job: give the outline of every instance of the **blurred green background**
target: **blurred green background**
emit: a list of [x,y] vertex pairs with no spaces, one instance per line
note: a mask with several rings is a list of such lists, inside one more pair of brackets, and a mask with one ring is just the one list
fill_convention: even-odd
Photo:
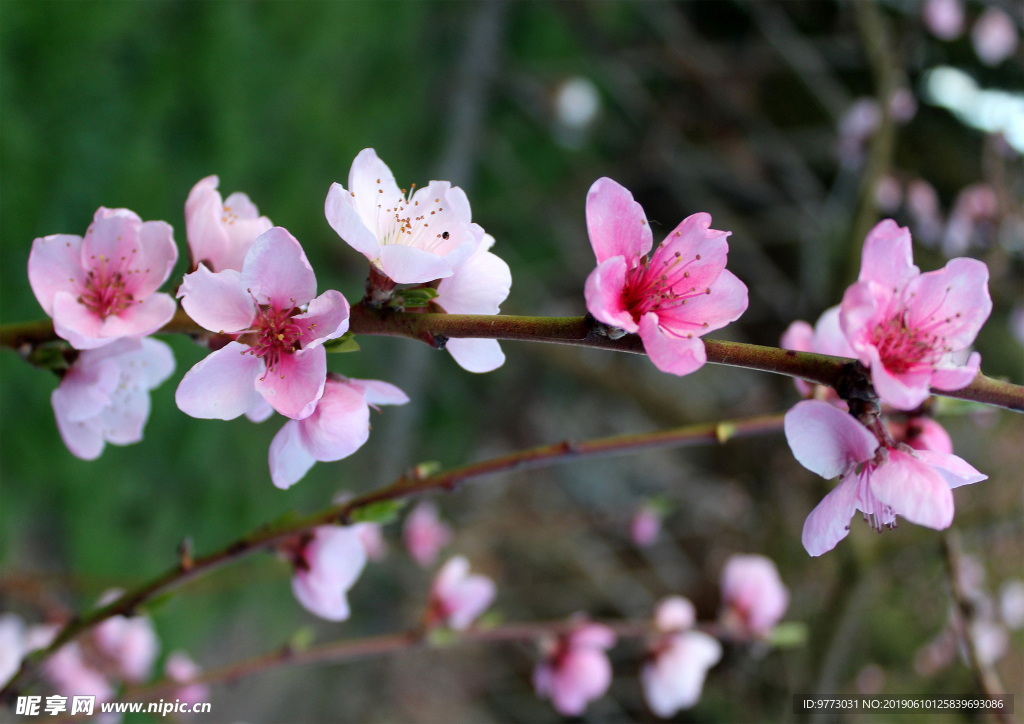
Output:
[[[749,3],[197,2],[7,2],[0,6],[0,309],[4,323],[42,317],[24,272],[33,237],[84,232],[97,206],[120,207],[173,224],[182,257],[169,286],[185,271],[184,199],[199,178],[219,173],[222,194],[245,190],[264,213],[302,241],[322,289],[337,288],[353,302],[361,296],[366,261],[337,238],[323,217],[323,198],[362,148],[374,147],[403,187],[441,176],[467,188],[474,213],[514,271],[509,313],[582,314],[582,283],[593,263],[582,217],[587,187],[608,174],[631,188],[662,235],[687,214],[706,209],[732,235],[730,265],[751,288],[751,310],[721,336],[772,345],[793,318],[811,319],[841,299],[864,169],[839,165],[834,151],[840,110],[874,88],[851,4],[826,2]],[[48,404],[54,375],[25,365],[10,349],[0,353],[0,608],[36,621],[87,605],[108,586],[130,587],[169,567],[184,535],[202,552],[220,546],[289,509],[313,510],[339,492],[374,488],[423,459],[451,465],[532,444],[781,410],[797,399],[789,380],[711,366],[682,380],[657,374],[646,360],[506,343],[507,365],[488,376],[470,375],[444,355],[404,340],[362,338],[360,354],[332,355],[329,365],[346,375],[384,379],[407,389],[415,402],[374,416],[370,443],[348,460],[318,466],[288,492],[271,486],[265,454],[282,418],[254,424],[189,419],[172,402],[177,380],[206,352],[185,338],[166,338],[178,358],[176,375],[155,392],[145,440],[83,463],[63,448]],[[850,539],[822,559],[809,559],[798,541],[802,520],[828,486],[795,464],[779,434],[705,450],[655,454],[486,480],[438,502],[458,533],[453,547],[499,582],[498,610],[510,620],[562,617],[584,608],[596,616],[643,616],[666,593],[685,593],[707,618],[717,610],[717,574],[730,552],[760,552],[775,558],[793,594],[789,617],[811,626],[808,646],[761,658],[736,650],[711,674],[702,703],[681,721],[792,720],[792,694],[857,692],[857,677],[869,663],[884,671],[883,695],[971,695],[972,677],[959,661],[929,677],[914,670],[915,653],[943,629],[949,608],[937,533],[907,525],[877,538],[856,522]],[[545,721],[558,717],[530,693],[531,647],[501,645],[272,673],[214,690],[212,721]],[[391,555],[370,566],[352,593],[353,618],[342,625],[316,621],[292,600],[286,564],[263,555],[195,582],[153,614],[165,652],[183,647],[206,668],[276,647],[301,626],[314,625],[319,640],[399,630],[416,621],[430,578],[400,551],[397,526],[390,526]],[[1007,330],[1011,308],[1024,297],[1021,240],[998,231],[1021,216],[1021,159],[922,100],[915,119],[898,129],[893,163],[899,178],[924,177],[936,186],[947,210],[962,187],[984,180],[999,187],[1000,215],[969,251],[990,264],[995,311],[978,342],[986,372],[1024,382],[1024,352]],[[1019,416],[997,411],[945,418],[959,453],[992,478],[957,494],[957,522],[969,551],[982,556],[992,587],[1022,571],[1024,426]],[[909,88],[936,63],[964,66],[985,86],[1022,90],[1021,53],[994,70],[978,64],[966,39],[940,44],[922,29],[915,4],[886,3],[883,11]],[[639,647],[626,643],[615,652],[616,683],[586,717],[593,721],[654,721],[639,695]],[[657,546],[640,551],[628,543],[628,517],[645,495],[666,495],[676,507]],[[582,125],[558,108],[573,77],[597,91],[598,111]],[[1019,631],[999,669],[1009,690],[1024,694]],[[918,247],[914,254],[924,270],[945,263],[939,251]],[[817,60],[804,67],[779,50],[794,47]]]

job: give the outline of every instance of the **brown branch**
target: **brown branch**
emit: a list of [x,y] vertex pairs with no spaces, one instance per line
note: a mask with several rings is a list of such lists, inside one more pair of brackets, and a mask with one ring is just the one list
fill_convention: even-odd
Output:
[[153,580],[125,593],[109,604],[78,615],[68,622],[48,647],[26,656],[18,672],[0,691],[0,701],[9,700],[38,669],[41,663],[70,641],[113,616],[135,614],[142,604],[187,582],[256,552],[271,548],[294,536],[323,525],[350,522],[354,513],[374,503],[399,499],[439,490],[452,490],[465,481],[498,473],[537,468],[577,459],[630,454],[647,450],[679,447],[690,445],[723,443],[732,438],[749,436],[781,430],[783,421],[782,414],[740,420],[693,425],[649,433],[621,435],[580,442],[567,441],[535,447],[429,475],[423,475],[415,468],[391,484],[301,518],[278,524],[267,524],[222,549],[204,556],[194,557],[185,566],[181,562]]

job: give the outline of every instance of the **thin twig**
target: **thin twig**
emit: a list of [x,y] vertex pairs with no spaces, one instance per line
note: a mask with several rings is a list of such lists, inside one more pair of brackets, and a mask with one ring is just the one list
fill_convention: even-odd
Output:
[[0,702],[10,699],[37,670],[42,663],[64,645],[113,616],[134,614],[142,604],[187,582],[249,555],[272,547],[318,526],[350,522],[354,513],[374,503],[400,499],[438,490],[452,490],[465,481],[498,473],[538,468],[577,459],[629,454],[649,450],[680,447],[690,445],[723,443],[733,438],[744,437],[781,430],[783,421],[781,414],[730,421],[693,425],[649,433],[621,435],[580,442],[567,441],[535,447],[425,476],[415,468],[389,485],[301,518],[263,526],[218,551],[191,559],[187,567],[180,563],[156,578],[128,592],[109,604],[78,615],[66,624],[50,645],[25,657],[18,672],[0,692]]

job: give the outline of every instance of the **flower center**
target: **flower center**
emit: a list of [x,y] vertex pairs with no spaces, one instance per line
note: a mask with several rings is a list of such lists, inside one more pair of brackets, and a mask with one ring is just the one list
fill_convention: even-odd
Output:
[[[640,257],[637,263],[627,271],[622,297],[623,304],[637,322],[648,312],[664,312],[684,306],[690,298],[711,293],[710,287],[698,288],[691,279],[690,267],[702,258],[698,255],[684,260],[680,252],[667,252],[663,243],[649,260],[645,257]],[[706,327],[707,323],[691,322],[694,328]]]
[[438,226],[432,237],[429,233],[431,218],[443,210],[440,199],[425,199],[421,206],[420,200],[413,200],[415,184],[412,184],[408,192],[402,188],[402,195],[390,201],[383,196],[383,189],[377,189],[381,199],[377,205],[377,217],[381,245],[396,244],[414,245],[426,251],[432,252],[448,243],[450,232]]
[[942,341],[937,335],[930,335],[921,329],[907,326],[904,320],[904,314],[901,312],[884,323],[879,323],[873,331],[873,341],[878,350],[882,362],[886,369],[896,373],[905,373],[923,364],[929,366],[934,362],[937,356],[935,347]]
[[134,296],[126,291],[126,282],[121,271],[114,268],[107,258],[101,255],[99,259],[99,265],[88,272],[84,284],[85,289],[77,300],[103,319],[127,309],[134,301]]
[[299,310],[295,307],[285,310],[277,310],[270,306],[264,307],[257,305],[257,316],[253,330],[255,341],[247,352],[265,360],[266,370],[263,379],[277,368],[283,356],[298,351],[302,328],[292,320],[293,314]]
[[[871,489],[869,482],[870,476],[877,465],[874,461],[863,463],[863,467],[858,476],[855,504],[858,510],[862,512],[864,519],[875,530],[880,532],[885,528],[894,529],[896,525],[896,515],[892,508],[878,500]],[[886,464],[884,460],[878,464]]]

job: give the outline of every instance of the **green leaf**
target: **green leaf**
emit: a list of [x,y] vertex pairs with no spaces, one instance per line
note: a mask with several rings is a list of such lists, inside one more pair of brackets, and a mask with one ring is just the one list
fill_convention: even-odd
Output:
[[311,646],[315,639],[315,633],[313,628],[307,625],[301,627],[294,632],[288,641],[288,648],[292,651],[298,653],[306,650]]
[[413,469],[413,474],[416,479],[423,479],[434,475],[442,470],[442,464],[437,461],[426,461],[416,465]]
[[70,349],[66,342],[62,341],[55,341],[42,344],[34,348],[27,358],[28,362],[38,367],[55,371],[68,369],[70,366],[67,361],[66,354]]
[[356,352],[360,350],[360,345],[356,341],[352,332],[347,332],[341,336],[335,339],[329,340],[322,345],[328,353],[343,353]]
[[438,291],[432,287],[422,287],[397,291],[388,306],[403,308],[420,308],[428,306],[432,300],[438,296]]
[[398,513],[405,505],[407,501],[399,500],[386,500],[368,504],[353,511],[350,517],[353,523],[364,522],[368,522],[383,525],[391,522],[396,519]]
[[791,648],[801,646],[805,644],[808,638],[808,630],[805,623],[797,621],[792,621],[788,622],[783,622],[775,626],[767,635],[767,642],[776,647],[781,648]]
[[430,629],[427,638],[428,642],[431,646],[440,648],[450,646],[458,642],[459,638],[459,634],[447,628],[441,627]]

